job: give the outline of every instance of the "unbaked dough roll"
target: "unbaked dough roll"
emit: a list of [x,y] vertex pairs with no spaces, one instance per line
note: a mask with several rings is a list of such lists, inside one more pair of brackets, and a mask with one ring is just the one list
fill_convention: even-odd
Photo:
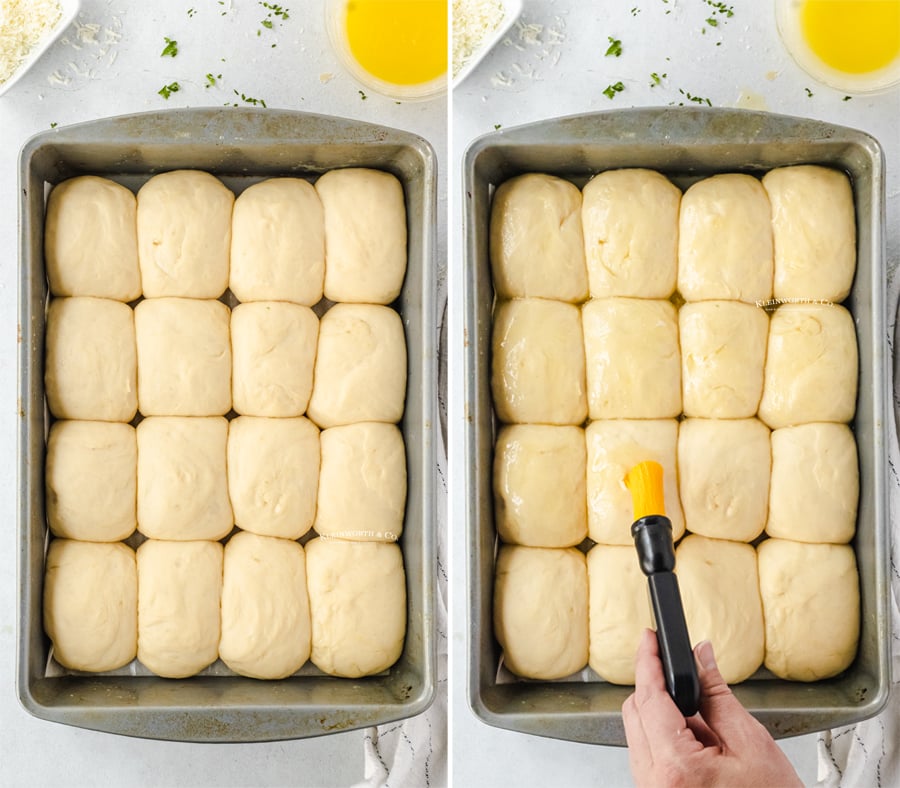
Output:
[[773,241],[770,204],[765,190],[759,180],[749,175],[731,173],[712,176],[695,183],[685,192],[681,203],[678,256],[678,290],[687,301],[726,299],[754,302],[771,298],[773,283]]
[[802,165],[773,169],[761,180],[771,201],[775,257],[774,297],[779,298],[823,299],[839,302],[846,298],[851,288],[856,264],[856,233],[854,204],[851,185],[845,173],[816,165]]
[[570,302],[584,301],[588,292],[581,221],[582,195],[575,185],[558,177],[531,172],[501,183],[493,198],[490,229],[490,252],[494,286],[499,298],[539,297]]
[[267,417],[291,417],[304,415],[312,391],[319,322],[314,312],[308,307],[297,304],[267,301],[237,305],[231,313],[231,338],[233,358],[232,397],[234,409],[238,414]]
[[773,428],[820,421],[833,422],[849,422],[854,416],[857,390],[858,352],[853,318],[843,306],[834,305],[787,304],[779,307],[771,318],[762,398],[759,409],[759,417]]
[[231,222],[234,194],[210,173],[193,170],[177,170],[152,176],[137,193],[137,231],[139,260],[144,297],[151,298],[170,296],[203,299],[217,299],[228,288],[231,238]]
[[644,629],[654,628],[648,594],[647,579],[641,571],[637,553],[633,546],[595,545],[587,555],[588,583],[589,587],[590,667],[604,679],[615,684],[635,684],[635,655]]
[[400,295],[407,264],[407,231],[405,202],[402,184],[393,174],[377,170],[360,168],[330,170],[317,180],[315,187],[324,209],[326,263],[323,295],[331,301],[389,304]]
[[589,413],[591,419],[646,418],[654,419],[675,417],[682,412],[681,383],[681,360],[678,338],[678,322],[675,307],[668,301],[624,298],[590,300],[583,308],[584,343],[586,360]]
[[167,678],[184,678],[198,673],[217,659],[220,636],[220,609],[223,569],[223,546],[219,542],[207,541],[174,542],[149,539],[137,549],[138,591],[138,636],[137,657],[142,664],[154,673]]
[[321,428],[362,421],[400,422],[403,414],[406,390],[407,356],[403,326],[399,315],[389,307],[367,304],[336,304],[324,314],[320,322],[313,388],[308,408],[308,416]]
[[525,678],[549,680],[566,677],[583,669],[588,662],[588,594],[585,556],[575,548],[555,549],[502,545],[499,550],[496,566],[493,615],[494,633],[503,650],[503,662],[510,671]]
[[853,433],[847,425],[830,423],[813,423],[775,430],[771,435],[772,455],[772,474],[766,532],[771,536],[803,542],[847,543],[855,534],[859,491],[859,477],[857,448]]
[[683,600],[685,615],[692,646],[703,640],[709,640],[714,648],[719,669],[728,684],[738,683],[750,677],[762,665],[765,649],[763,610],[760,596],[756,552],[752,545],[691,535],[685,538],[676,549],[676,572]]
[[62,666],[74,670],[97,672],[109,671],[127,664],[134,659],[137,649],[137,577],[134,551],[123,543],[94,543],[55,538],[50,544],[45,565],[43,608],[44,628],[53,645],[53,656]]
[[127,422],[133,419],[137,410],[137,371],[134,316],[132,308],[117,301],[88,297],[52,298],[48,309],[46,327],[45,389],[49,410],[55,418],[66,419]]
[[231,537],[225,547],[221,607],[221,638],[219,644],[219,655],[229,668],[241,675],[262,679],[281,679],[293,674],[308,660],[311,648],[309,603],[306,584],[305,555],[302,546],[294,541],[241,532]]
[[586,429],[587,465],[587,498],[589,537],[597,543],[634,546],[630,530],[634,521],[632,496],[625,484],[625,476],[632,467],[646,460],[658,462],[663,468],[664,497],[666,513],[672,524],[673,539],[677,541],[684,532],[684,518],[679,497],[676,458],[678,423],[675,419],[659,420],[604,420],[592,422]]
[[319,431],[307,418],[275,419],[240,416],[229,423],[227,442],[227,467],[228,489],[236,526],[261,535],[294,539],[302,538],[312,526],[316,511],[320,458]]
[[643,169],[621,169],[599,173],[584,187],[582,217],[591,298],[626,296],[660,299],[668,299],[675,290],[677,261],[679,208],[681,200],[681,191],[659,172]]
[[406,589],[402,555],[399,546],[393,543],[349,541],[317,537],[306,544],[306,566],[312,630],[312,662],[325,673],[352,678],[380,673],[395,663],[402,653],[406,629]]
[[44,248],[50,291],[53,296],[93,296],[128,302],[141,296],[141,282],[137,251],[135,196],[130,190],[109,179],[93,176],[80,176],[61,182],[53,188],[48,199],[44,241]]
[[734,301],[707,301],[684,304],[679,311],[679,333],[681,346],[683,405],[686,416],[706,418],[747,418],[756,414],[761,399],[769,323],[767,312],[755,306]]
[[364,541],[395,541],[402,535],[407,489],[406,456],[402,434],[396,425],[376,422],[364,422],[325,429],[321,434],[321,465],[318,503],[314,529],[321,536]]
[[520,299],[501,303],[495,309],[493,327],[492,387],[494,407],[500,420],[509,423],[540,423],[562,425],[580,425],[586,417],[585,361],[579,308],[570,304],[542,299]]
[[679,489],[687,531],[714,538],[750,542],[762,533],[766,523],[771,463],[770,431],[761,421],[753,418],[733,420],[686,419],[680,423],[678,442]]
[[508,543],[540,547],[567,547],[579,545],[587,535],[586,490],[586,454],[584,429],[572,426],[510,425],[500,428],[495,447],[493,472],[494,486],[495,524],[501,539]]
[[313,186],[305,180],[287,177],[270,179],[250,186],[236,200],[233,208],[229,287],[241,302],[281,300],[312,306],[322,299],[325,267],[324,218],[321,202]]
[[187,417],[147,417],[137,427],[138,464],[137,469],[137,519],[140,532],[151,539],[181,540],[220,539],[232,530],[234,520],[228,494],[226,470],[226,445],[228,422],[222,417],[191,418]]
[[769,539],[760,544],[758,551],[760,590],[764,608],[766,632],[765,666],[780,678],[797,681],[816,681],[834,676],[848,667],[856,655],[859,635],[860,609],[858,573],[854,551],[849,545],[807,544],[779,539]]
[[50,428],[47,446],[45,483],[48,522],[53,535],[86,541],[111,542],[127,539],[136,528],[136,475],[137,453],[135,430],[130,424],[74,421],[57,421]]
[[156,298],[143,300],[135,309],[138,363],[138,394],[141,413],[145,415],[174,416],[213,416],[226,414],[232,407],[231,386],[232,362],[229,328],[230,314],[229,308],[219,301],[173,298]]

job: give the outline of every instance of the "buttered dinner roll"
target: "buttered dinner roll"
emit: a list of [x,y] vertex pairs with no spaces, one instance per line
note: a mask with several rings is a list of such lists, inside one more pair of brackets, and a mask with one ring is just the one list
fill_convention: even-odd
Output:
[[771,203],[775,256],[774,296],[778,298],[824,299],[839,302],[846,298],[851,288],[856,264],[856,233],[854,203],[851,185],[845,173],[816,165],[801,165],[774,169],[765,175],[762,182]]
[[760,590],[764,608],[766,632],[765,666],[780,678],[797,681],[815,681],[831,677],[849,667],[856,654],[859,635],[859,582],[855,555],[850,545],[806,544],[780,539],[769,539],[760,544],[758,551]]
[[493,327],[492,387],[494,407],[500,420],[509,423],[582,424],[586,415],[585,362],[579,308],[570,304],[542,299],[519,299],[500,303],[495,308]]
[[853,433],[846,424],[812,423],[774,430],[771,435],[772,457],[772,474],[766,532],[771,536],[803,542],[847,543],[855,534],[859,491],[859,477],[857,448]]
[[402,653],[406,629],[406,589],[402,555],[399,546],[393,543],[348,541],[321,537],[306,543],[306,563],[312,634],[311,660],[321,670],[328,674],[353,678],[379,673],[394,664]]
[[680,495],[687,531],[714,538],[750,542],[762,533],[766,523],[771,463],[770,431],[760,420],[754,418],[729,420],[687,419],[680,423],[678,439],[678,458]]
[[220,636],[220,610],[223,570],[223,545],[213,541],[191,541],[179,542],[148,539],[137,549],[138,591],[138,640],[137,657],[142,664],[154,673],[167,678],[184,678],[198,673],[217,659]]
[[280,679],[295,673],[309,658],[311,644],[309,603],[306,583],[305,554],[300,544],[291,540],[240,532],[231,537],[225,547],[221,604],[221,638],[219,644],[219,656],[232,670],[241,675],[262,679]]
[[145,415],[176,416],[206,416],[225,415],[231,408],[231,382],[232,364],[229,329],[230,310],[220,301],[173,298],[156,298],[143,300],[135,309],[138,363],[138,396],[141,413]]
[[322,299],[325,267],[324,217],[321,202],[313,186],[303,179],[282,177],[269,179],[250,186],[235,200],[232,219],[229,288],[240,302],[278,300],[289,301],[312,307]]
[[819,421],[848,422],[854,417],[857,388],[858,352],[853,318],[844,307],[837,305],[787,304],[778,307],[771,319],[762,399],[759,408],[759,417],[773,428]]
[[135,430],[130,424],[80,421],[57,421],[51,426],[48,439],[45,476],[47,517],[51,531],[57,536],[87,541],[112,542],[127,539],[136,528],[136,472],[137,454]]
[[769,324],[767,312],[755,306],[734,301],[706,301],[684,304],[679,311],[679,332],[681,349],[683,406],[685,416],[706,418],[747,418],[756,414],[762,393],[763,379]]
[[589,666],[605,680],[615,684],[633,684],[635,680],[635,655],[644,629],[653,628],[652,618],[646,578],[641,570],[637,554],[633,546],[595,545],[587,555],[587,562],[589,593]]
[[50,291],[53,296],[94,296],[126,302],[136,299],[141,293],[141,279],[138,264],[136,226],[136,202],[134,194],[123,186],[109,179],[93,176],[80,176],[61,182],[53,188],[48,199],[44,239],[44,248]]
[[335,304],[320,320],[313,388],[308,408],[308,416],[321,428],[362,421],[399,422],[403,414],[406,390],[407,358],[404,330],[399,315],[389,307],[369,304]]
[[645,298],[666,299],[674,293],[676,282],[679,207],[681,200],[681,191],[659,172],[643,169],[620,169],[599,173],[584,187],[582,216],[585,247],[591,297],[629,296]]
[[496,564],[493,613],[494,633],[503,650],[503,662],[509,670],[521,677],[546,680],[566,677],[583,669],[588,662],[588,595],[585,555],[573,548],[555,549],[502,545],[499,550]]
[[203,299],[216,299],[228,288],[231,238],[231,222],[234,194],[210,173],[193,170],[177,170],[152,176],[137,193],[137,230],[139,262],[144,296],[150,298],[169,296]]
[[134,315],[131,308],[117,301],[89,297],[53,298],[49,305],[46,324],[45,390],[50,413],[57,418],[67,419],[128,422],[135,417],[138,397]]
[[681,202],[678,255],[678,289],[686,301],[726,299],[754,302],[771,298],[773,283],[773,239],[769,199],[760,181],[750,175],[727,173],[706,178],[693,184],[685,193]]
[[686,620],[692,645],[707,639],[713,644],[719,669],[728,684],[740,682],[750,677],[762,665],[765,649],[763,610],[760,596],[756,552],[752,545],[691,535],[685,538],[676,549],[676,572],[682,596]]
[[231,313],[232,376],[232,398],[234,410],[243,415],[271,417],[286,417],[301,416],[306,410],[312,390],[319,322],[315,314],[309,307],[291,303],[268,301],[240,304]]
[[389,304],[400,294],[407,264],[407,231],[405,202],[402,184],[394,175],[382,171],[362,168],[333,169],[317,179],[315,187],[324,209],[326,259],[324,285],[324,296],[332,301]]
[[227,442],[227,475],[229,496],[234,514],[234,523],[241,529],[263,535],[293,539],[301,538],[312,526],[316,511],[320,461],[319,430],[304,417],[279,419],[240,416],[229,423]]
[[591,419],[640,418],[654,419],[675,417],[682,412],[681,383],[681,361],[678,338],[678,322],[675,307],[668,301],[624,298],[590,300],[583,308],[584,344],[586,361],[589,414]]
[[493,198],[490,225],[490,253],[494,287],[499,298],[539,297],[570,302],[584,301],[588,292],[581,221],[581,193],[575,185],[558,177],[536,173],[529,173],[512,178],[500,185]]
[[587,534],[586,491],[586,454],[584,429],[575,426],[509,425],[501,428],[496,440],[493,469],[495,524],[501,539],[508,543],[540,547],[568,547],[580,544]]
[[53,656],[58,663],[72,670],[100,672],[116,669],[133,661],[137,648],[137,578],[134,550],[122,543],[95,543],[65,539],[53,539],[50,544],[46,559],[43,598],[43,618],[45,630],[53,645]]
[[634,546],[630,530],[634,520],[632,496],[625,484],[625,477],[631,468],[646,460],[655,461],[662,466],[666,515],[672,523],[673,539],[677,541],[684,532],[684,519],[679,498],[676,452],[679,423],[673,419],[658,420],[602,420],[592,422],[585,431],[587,454],[587,498],[589,537],[597,543]]
[[395,541],[402,534],[407,490],[406,459],[403,437],[397,425],[377,422],[364,422],[328,428],[321,433],[321,467],[319,479],[319,495],[314,528],[320,536],[367,541]]
[[220,539],[231,531],[234,521],[228,494],[226,470],[226,441],[229,423],[222,417],[149,417],[142,420],[137,428],[138,465],[137,476],[137,510],[138,530],[148,538],[174,540]]

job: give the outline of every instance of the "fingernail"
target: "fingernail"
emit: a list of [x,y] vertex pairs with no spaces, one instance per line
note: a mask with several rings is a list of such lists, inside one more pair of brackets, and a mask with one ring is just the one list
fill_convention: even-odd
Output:
[[704,640],[699,643],[696,648],[697,659],[702,667],[706,670],[711,670],[717,668],[713,647],[710,641]]

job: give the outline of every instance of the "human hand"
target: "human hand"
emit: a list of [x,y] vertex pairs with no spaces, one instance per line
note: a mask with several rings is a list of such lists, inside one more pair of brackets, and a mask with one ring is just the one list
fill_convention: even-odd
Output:
[[683,717],[667,692],[655,634],[650,630],[645,630],[636,655],[636,688],[622,706],[631,770],[637,786],[667,786],[674,788],[685,786],[761,786],[768,788],[803,786],[790,762],[765,728],[746,711],[728,687],[717,667],[712,646],[707,640],[694,649],[701,689],[700,712],[691,718]]

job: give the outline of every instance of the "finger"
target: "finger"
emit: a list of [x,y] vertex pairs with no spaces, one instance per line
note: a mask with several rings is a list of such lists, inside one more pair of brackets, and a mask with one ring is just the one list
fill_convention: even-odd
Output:
[[653,763],[652,752],[637,709],[634,692],[623,703],[622,712],[631,770],[636,779],[638,775],[650,773]]
[[721,749],[721,742],[719,738],[715,733],[702,718],[699,714],[686,718],[687,727],[692,731],[695,738],[706,748],[712,748]]

